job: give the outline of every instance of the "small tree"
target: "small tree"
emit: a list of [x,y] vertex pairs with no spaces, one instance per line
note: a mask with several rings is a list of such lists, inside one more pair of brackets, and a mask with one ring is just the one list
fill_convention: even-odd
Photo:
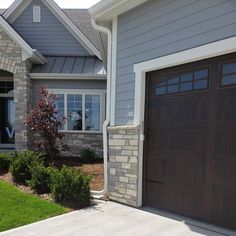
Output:
[[65,117],[59,116],[56,107],[56,101],[58,100],[58,96],[49,91],[46,87],[42,86],[39,90],[39,99],[35,107],[31,111],[27,118],[25,123],[30,129],[30,130],[39,134],[39,138],[33,142],[33,146],[35,150],[43,152],[46,156],[47,159],[53,161],[55,158],[60,156],[60,152],[66,149],[66,146],[62,142],[64,135],[59,131],[65,122]]

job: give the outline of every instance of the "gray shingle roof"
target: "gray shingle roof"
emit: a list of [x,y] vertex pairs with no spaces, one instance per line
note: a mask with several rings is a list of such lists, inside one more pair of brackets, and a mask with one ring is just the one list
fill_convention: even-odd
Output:
[[95,75],[105,75],[105,71],[104,66],[101,60],[100,60],[95,56],[86,57],[64,56],[48,56],[46,57],[47,63],[43,65],[34,65],[31,71],[31,73],[58,73],[74,74]]
[[81,31],[93,44],[99,51],[98,43],[97,45],[97,40],[95,32],[95,30],[92,25],[91,22],[91,17],[88,11],[88,9],[62,9],[64,12],[70,19]]

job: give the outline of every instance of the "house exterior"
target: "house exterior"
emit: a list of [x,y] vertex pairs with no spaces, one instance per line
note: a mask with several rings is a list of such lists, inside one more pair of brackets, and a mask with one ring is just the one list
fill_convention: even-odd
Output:
[[103,0],[90,9],[93,25],[99,31],[103,44],[108,46],[102,53],[107,62],[108,84],[107,94],[109,107],[107,120],[108,146],[107,164],[108,168],[107,177],[107,190],[112,200],[136,207],[148,206],[187,216],[229,228],[236,229],[236,128],[235,124],[236,112],[236,1],[228,0],[177,0]]
[[38,90],[40,86],[46,86],[61,98],[57,103],[58,112],[68,118],[62,130],[65,135],[65,142],[69,148],[65,155],[78,157],[80,148],[93,148],[100,158],[103,154],[102,124],[105,118],[106,74],[97,43],[95,31],[92,26],[90,16],[87,10],[81,9],[76,10],[62,9],[52,0],[17,0],[7,9],[1,11],[0,22],[0,140],[0,151],[13,150],[23,150],[29,148],[32,143],[32,135],[24,124],[26,116],[38,97]]

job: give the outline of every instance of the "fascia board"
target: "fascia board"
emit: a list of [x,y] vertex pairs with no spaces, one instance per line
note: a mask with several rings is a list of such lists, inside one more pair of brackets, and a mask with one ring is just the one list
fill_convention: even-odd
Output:
[[0,17],[0,25],[1,27],[8,35],[22,50],[22,60],[24,61],[30,58],[32,58],[34,59],[36,63],[44,63],[44,59],[45,59],[40,53],[30,47],[25,41],[10,25],[3,17]]
[[97,20],[101,20],[110,21],[115,17],[139,5],[147,1],[148,0],[104,0],[98,3],[94,6],[89,9],[89,11],[93,18],[94,18]]
[[14,1],[12,5],[4,12],[3,17],[11,24],[17,19],[28,6],[32,1],[33,0],[18,0]]

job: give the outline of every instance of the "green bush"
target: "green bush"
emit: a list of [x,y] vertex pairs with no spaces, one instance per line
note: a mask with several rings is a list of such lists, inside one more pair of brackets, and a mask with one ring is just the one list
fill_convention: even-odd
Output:
[[54,168],[51,172],[51,189],[52,195],[55,201],[60,202],[76,203],[79,207],[81,207],[86,206],[90,204],[90,186],[91,176],[85,174],[79,170],[78,169],[74,169],[64,166],[61,170],[55,169]]
[[31,172],[32,174],[31,179],[26,181],[29,186],[39,194],[50,193],[51,177],[50,172],[51,174],[51,168],[47,168],[41,165],[36,165],[38,166],[34,166],[31,168]]
[[80,160],[81,162],[85,162],[89,163],[95,161],[96,159],[96,154],[94,150],[88,148],[84,148],[80,150]]
[[9,169],[10,164],[13,159],[13,155],[8,153],[0,153],[0,171],[8,171]]
[[18,153],[12,162],[10,167],[10,171],[12,174],[13,178],[16,183],[19,183],[26,184],[26,182],[32,178],[32,174],[35,168],[39,166],[43,166],[43,159],[44,155],[40,153],[29,151],[23,151],[25,152]]

